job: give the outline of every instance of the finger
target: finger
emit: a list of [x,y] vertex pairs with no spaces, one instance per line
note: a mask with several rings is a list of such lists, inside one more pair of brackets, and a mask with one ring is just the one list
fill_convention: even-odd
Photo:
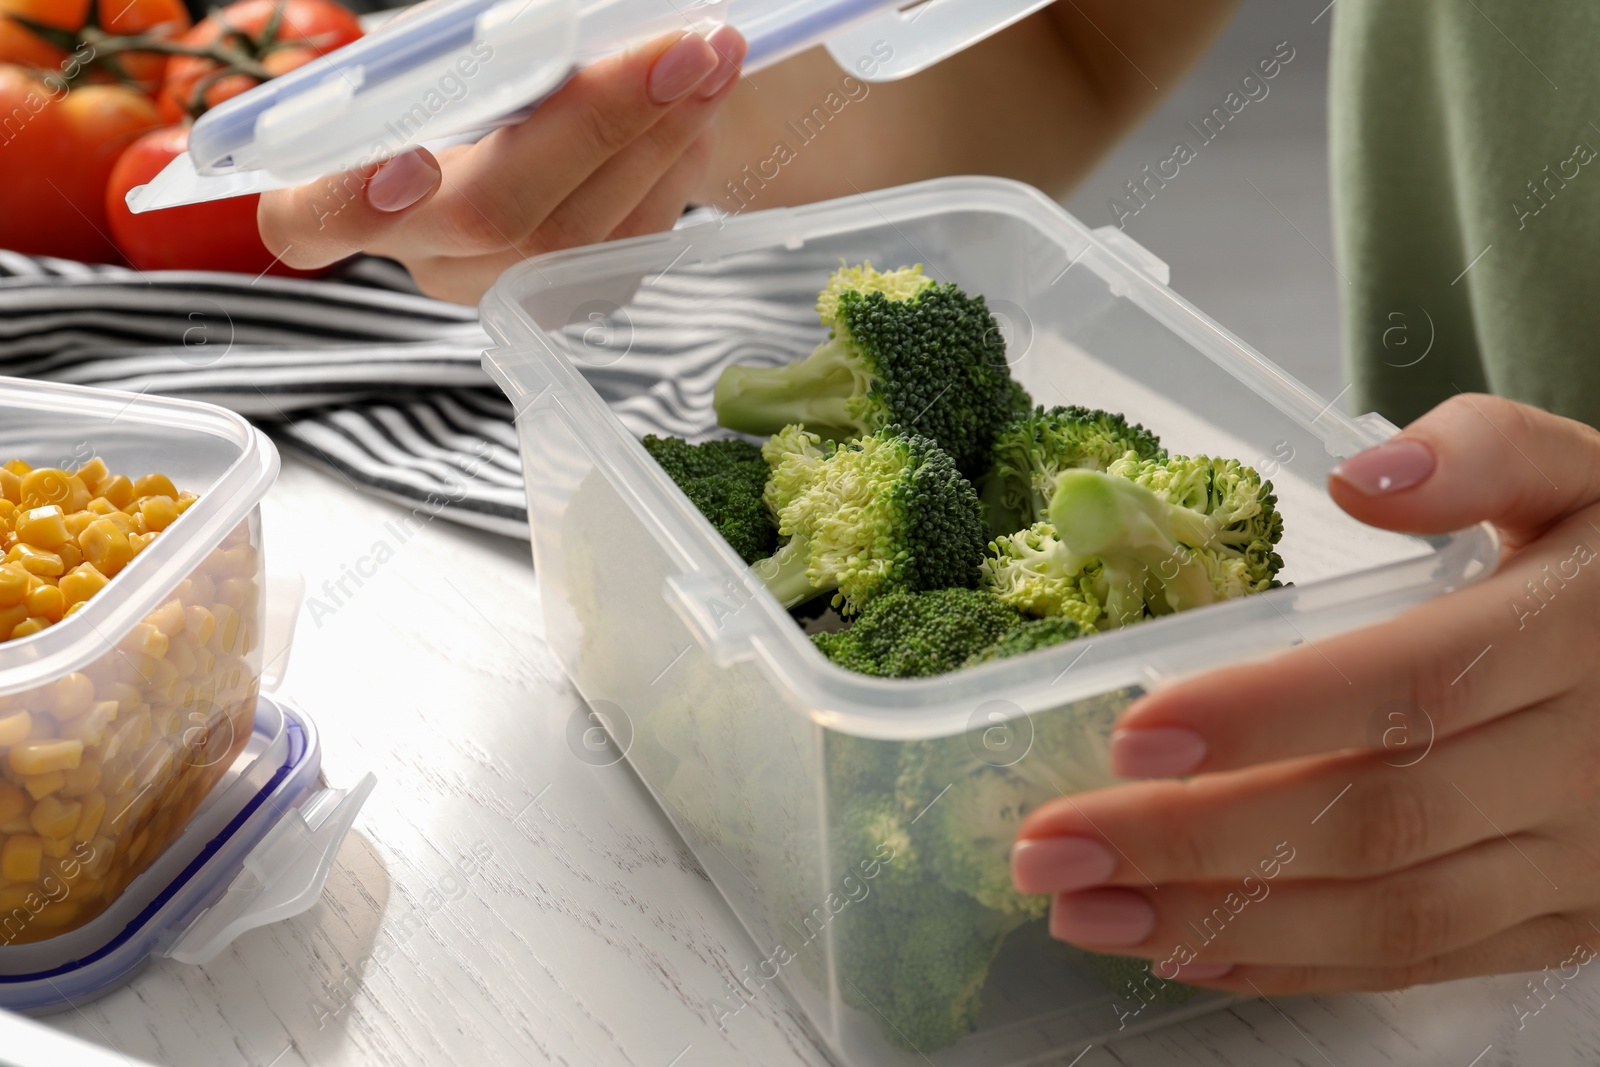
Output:
[[1600,432],[1584,424],[1494,396],[1460,393],[1415,421],[1396,438],[1341,463],[1330,475],[1329,492],[1354,517],[1375,526],[1415,533],[1443,533],[1488,520],[1503,529],[1515,543],[1525,543],[1550,524],[1600,498]]
[[[541,222],[523,248],[531,254],[585,245],[605,240],[659,187],[664,175],[673,169],[709,127],[733,83],[731,70],[713,95],[684,102],[602,166]],[[711,36],[724,64],[742,62],[746,47],[743,38],[730,27],[722,27]],[[680,214],[687,194],[677,205]],[[705,159],[698,160],[703,170]]]
[[417,148],[379,166],[334,175],[298,188],[263,193],[258,204],[258,225],[264,244],[288,266],[298,269],[318,269],[375,245],[403,224],[406,217],[426,203],[440,188],[441,170],[438,160],[428,150]]
[[[1411,964],[1352,967],[1305,965],[1290,966],[1238,965],[1219,975],[1194,969],[1180,973],[1180,981],[1251,996],[1288,996],[1316,993],[1374,992],[1495,974],[1542,972],[1539,982],[1548,996],[1579,977],[1582,968],[1600,956],[1600,932],[1591,918],[1581,914],[1558,914],[1539,917],[1498,933],[1478,943]],[[1537,1012],[1548,999],[1531,994],[1512,1005],[1518,1021]]]
[[1100,888],[1057,895],[1049,918],[1052,936],[1089,950],[1150,958],[1157,977],[1175,979],[1179,967],[1190,963],[1397,967],[1421,962],[1476,943],[1533,918],[1586,903],[1594,870],[1571,850],[1545,838],[1526,836],[1513,840],[1498,838],[1401,872],[1358,882],[1268,880],[1258,874],[1218,883],[1165,885],[1158,889]]
[[664,231],[673,227],[682,215],[709,164],[712,152],[712,132],[706,131],[692,143],[655,186],[635,208],[609,235],[610,239],[619,239]]
[[1405,761],[1411,752],[1527,705],[1555,697],[1573,687],[1589,668],[1593,626],[1589,594],[1571,585],[1600,580],[1582,573],[1600,555],[1600,531],[1591,526],[1585,512],[1563,524],[1482,582],[1420,606],[1376,626],[1301,645],[1264,662],[1240,664],[1171,683],[1135,702],[1119,719],[1111,741],[1112,770],[1122,777],[1156,777],[1226,770],[1278,759],[1360,747],[1382,750],[1393,764]]
[[[1246,770],[1207,775],[1184,782],[1164,781],[1137,783],[1055,800],[1040,806],[1022,821],[1012,859],[1014,881],[1022,892],[1052,892],[1098,885],[1149,886],[1234,879],[1252,871],[1266,876],[1292,864],[1292,878],[1365,878],[1399,870],[1504,834],[1515,834],[1553,820],[1593,787],[1599,730],[1584,701],[1575,698],[1532,709],[1437,744],[1422,761],[1396,768],[1367,752],[1280,762]],[[1484,774],[1485,768],[1537,768],[1534,773]]]
[[412,254],[467,256],[489,254],[516,247],[592,174],[666,116],[712,74],[722,59],[698,33],[662,39],[583,69],[521,124],[496,131],[463,154],[445,175],[442,190],[422,209],[407,219],[402,238]]

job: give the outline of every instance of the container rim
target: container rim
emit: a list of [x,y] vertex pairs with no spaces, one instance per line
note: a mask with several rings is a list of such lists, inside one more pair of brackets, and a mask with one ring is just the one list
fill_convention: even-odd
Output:
[[[1420,538],[1418,556],[1155,620],[983,666],[925,679],[880,679],[849,672],[827,661],[649,455],[573,365],[564,347],[522,305],[539,291],[657,273],[666,264],[714,262],[727,256],[775,248],[799,249],[812,239],[951,213],[987,213],[1017,218],[1060,245],[1063,266],[1084,265],[1240,383],[1321,439],[1331,454],[1343,457],[1381,442],[1395,430],[1380,418],[1348,416],[1162,283],[1130,254],[1118,249],[1035,188],[1009,179],[970,176],[942,178],[816,204],[721,217],[681,229],[537,256],[506,271],[481,302],[481,321],[498,346],[484,352],[484,367],[510,397],[518,419],[547,408],[566,421],[589,458],[684,571],[667,585],[693,635],[720,666],[755,659],[800,713],[833,730],[894,741],[956,734],[1123,687],[1150,688],[1167,678],[1266,654],[1385,619],[1441,593],[1486,577],[1498,562],[1499,537],[1487,523],[1445,535]],[[695,600],[724,598],[707,613]]]
[[0,406],[25,406],[36,412],[53,413],[81,422],[92,435],[93,425],[147,425],[192,433],[196,447],[224,444],[238,454],[210,485],[194,490],[199,498],[78,611],[32,636],[0,643],[0,696],[23,692],[85,666],[107,652],[174,589],[257,505],[277,477],[281,460],[271,440],[236,412],[198,401],[0,376]]

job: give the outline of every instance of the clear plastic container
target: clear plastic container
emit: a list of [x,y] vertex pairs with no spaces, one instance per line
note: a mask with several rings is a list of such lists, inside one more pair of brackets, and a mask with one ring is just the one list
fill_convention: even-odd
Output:
[[239,416],[209,405],[15,379],[0,379],[0,457],[70,471],[97,457],[113,472],[134,477],[157,471],[199,498],[78,610],[38,633],[0,643],[0,950],[55,938],[96,918],[169,846],[251,738],[262,665],[263,575],[259,502],[277,474],[279,457],[269,441]]
[[[1498,545],[1486,526],[1428,539],[1377,531],[1349,519],[1324,492],[1329,468],[1394,431],[1381,417],[1347,418],[1168,289],[1166,266],[1114,228],[1091,231],[1034,189],[997,179],[961,178],[706,223],[669,233],[545,256],[507,272],[483,303],[484,322],[498,343],[484,362],[515,403],[526,483],[547,640],[614,740],[669,814],[755,940],[714,1010],[724,1024],[769,983],[787,987],[841,1063],[1013,1064],[1066,1051],[1224,1002],[1120,974],[1045,936],[1042,920],[1019,921],[951,888],[952,857],[927,855],[929,824],[954,815],[980,782],[999,774],[1025,805],[1111,783],[1103,752],[1111,721],[1134,695],[1171,675],[1249,658],[1381,619],[1489,573]],[[709,389],[721,364],[798,359],[824,338],[809,301],[839,259],[888,267],[921,262],[933,277],[985,295],[1005,330],[1014,373],[1040,403],[1103,406],[1154,428],[1173,451],[1241,458],[1274,479],[1286,525],[1284,588],[945,676],[915,680],[870,679],[831,666],[644,451],[625,422],[631,401],[609,408],[579,369],[608,383],[656,379],[647,361],[680,354],[694,372],[640,399],[690,432],[714,432]],[[1002,880],[1008,832],[955,831]],[[937,766],[916,795],[894,795],[894,781],[917,759]],[[787,278],[795,297],[789,314],[758,304]],[[685,322],[716,323],[717,342],[698,352],[673,348],[707,341]]]

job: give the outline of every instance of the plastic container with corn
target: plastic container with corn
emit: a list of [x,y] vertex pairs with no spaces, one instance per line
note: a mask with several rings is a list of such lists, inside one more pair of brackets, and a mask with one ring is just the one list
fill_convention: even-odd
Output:
[[[0,455],[20,456],[0,466],[0,907],[0,948],[49,939],[94,919],[178,834],[251,737],[261,665],[262,565],[258,501],[276,470],[276,456],[241,419],[195,405],[120,397],[0,378]],[[131,475],[161,462],[170,473]]]

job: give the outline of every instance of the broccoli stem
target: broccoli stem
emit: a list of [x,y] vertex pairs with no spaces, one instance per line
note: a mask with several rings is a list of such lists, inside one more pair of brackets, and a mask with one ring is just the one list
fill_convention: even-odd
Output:
[[866,430],[848,411],[849,400],[861,389],[859,381],[863,368],[836,338],[818,346],[807,358],[782,366],[766,368],[737,365],[727,367],[719,377],[714,394],[714,406],[720,423],[731,430],[758,435],[773,435],[789,425],[800,424],[823,438],[841,440],[857,436]]
[[785,608],[793,608],[829,590],[832,586],[819,587],[813,584],[808,574],[809,566],[808,540],[802,535],[795,535],[772,556],[752,565],[751,570],[767,587]]

